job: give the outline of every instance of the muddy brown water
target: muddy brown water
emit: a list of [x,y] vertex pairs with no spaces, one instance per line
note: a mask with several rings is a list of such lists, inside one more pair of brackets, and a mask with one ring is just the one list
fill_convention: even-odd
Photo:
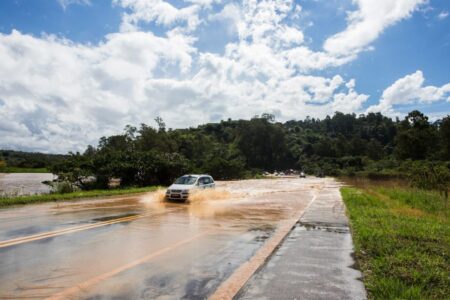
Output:
[[282,222],[303,211],[318,190],[338,186],[333,179],[323,178],[281,178],[275,179],[219,182],[216,190],[187,203],[161,201],[160,191],[124,197],[31,205],[13,208],[0,209],[0,299],[11,298],[74,299],[82,298],[99,299],[205,299],[242,264],[250,259],[273,234]]
[[41,183],[44,181],[50,181],[54,179],[54,175],[50,173],[0,173],[0,195],[25,195],[38,194],[49,193],[51,189],[48,185]]

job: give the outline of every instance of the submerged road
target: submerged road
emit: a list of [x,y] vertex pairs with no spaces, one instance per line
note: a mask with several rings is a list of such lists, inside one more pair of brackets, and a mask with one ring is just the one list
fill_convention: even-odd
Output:
[[211,296],[217,298],[217,290],[238,290],[267,257],[322,189],[331,187],[337,190],[336,183],[331,179],[305,178],[280,178],[274,179],[219,182],[217,188],[197,195],[190,203],[164,202],[159,192],[123,197],[32,205],[14,208],[0,209],[0,299],[204,299]]

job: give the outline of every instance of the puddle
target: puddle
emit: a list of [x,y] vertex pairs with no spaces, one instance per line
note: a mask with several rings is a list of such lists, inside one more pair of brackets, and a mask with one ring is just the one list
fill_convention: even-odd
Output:
[[329,232],[336,233],[350,233],[349,228],[348,226],[344,226],[337,224],[328,223],[316,222],[297,222],[296,227],[308,231],[316,230]]

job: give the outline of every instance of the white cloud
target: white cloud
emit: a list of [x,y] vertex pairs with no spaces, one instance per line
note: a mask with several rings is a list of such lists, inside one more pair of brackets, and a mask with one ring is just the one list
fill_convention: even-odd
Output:
[[113,34],[108,36],[105,42],[95,46],[88,46],[76,44],[50,36],[39,38],[13,31],[10,35],[0,34],[0,75],[3,79],[0,84],[0,116],[7,121],[17,130],[2,138],[2,146],[15,145],[20,148],[30,145],[30,141],[39,140],[39,145],[52,145],[51,152],[63,151],[80,146],[79,141],[83,139],[87,143],[93,143],[102,135],[116,132],[129,122],[138,123],[142,121],[140,110],[148,110],[157,115],[155,108],[142,105],[146,99],[144,88],[146,81],[154,76],[156,66],[168,65],[185,72],[190,67],[193,50],[190,40],[182,36],[172,35],[167,38],[159,38],[150,33],[138,32]]
[[[216,0],[187,0],[176,5],[164,0],[114,0],[115,5],[125,8],[120,32],[109,34],[98,44],[81,44],[50,35],[37,37],[15,31],[10,34],[0,34],[0,132],[2,136],[0,147],[28,149],[51,152],[64,152],[70,150],[82,150],[88,143],[95,144],[100,136],[119,133],[126,124],[151,123],[156,116],[161,116],[170,127],[184,127],[227,118],[246,118],[265,112],[273,113],[281,120],[310,116],[323,117],[336,111],[361,112],[369,96],[357,92],[355,79],[347,80],[332,70],[321,76],[311,72],[345,64],[355,59],[359,51],[367,46],[388,26],[409,15],[419,3],[402,0],[392,7],[386,1],[376,2],[380,6],[371,6],[365,1],[358,1],[359,9],[350,15],[347,29],[329,39],[331,44],[341,39],[345,40],[371,24],[376,29],[369,39],[357,41],[341,51],[331,51],[326,46],[324,51],[313,51],[309,47],[302,28],[296,23],[303,9],[294,0],[244,0],[240,2],[223,3]],[[230,41],[226,42],[222,52],[210,53],[197,48],[200,31],[212,22],[222,23],[229,28]],[[438,93],[419,83],[422,99],[434,99],[432,95]],[[158,36],[142,29],[147,22],[160,26],[162,31]],[[388,107],[393,105],[393,97],[387,91],[380,105]],[[369,9],[386,11],[387,7],[392,8],[386,20],[378,11],[371,17]]]
[[69,6],[74,4],[83,5],[91,5],[91,0],[58,0],[58,2],[65,11]]
[[204,8],[209,9],[214,2],[218,0],[195,0],[185,1],[191,3],[190,5],[180,8],[176,7],[167,1],[161,0],[113,0],[115,4],[120,6],[129,10],[129,12],[123,14],[121,29],[123,31],[130,31],[139,30],[139,22],[149,23],[154,22],[159,25],[167,27],[179,26],[185,30],[192,31],[196,29],[201,22],[199,15],[200,11]]
[[364,94],[359,94],[354,90],[355,84],[355,80],[353,79],[346,83],[346,86],[348,89],[347,93],[338,93],[333,96],[334,101],[332,106],[334,111],[339,111],[345,113],[352,113],[356,112],[361,111],[364,103],[368,100],[369,96]]
[[354,4],[358,6],[357,10],[348,13],[348,23],[346,29],[327,39],[324,44],[324,49],[328,52],[335,55],[345,55],[354,54],[367,49],[370,44],[388,27],[403,19],[410,17],[413,11],[418,8],[421,4],[426,3],[426,0],[379,0],[375,1],[371,0],[353,0]]
[[368,111],[379,111],[387,113],[394,113],[394,105],[407,105],[417,103],[430,103],[445,100],[450,101],[450,82],[440,87],[432,86],[424,86],[425,79],[421,70],[416,71],[416,72],[399,79],[390,86],[384,90],[379,104],[368,108]]
[[450,14],[446,11],[443,11],[439,13],[437,17],[438,17],[439,20],[443,20],[447,18],[449,15]]
[[208,18],[209,21],[220,21],[226,23],[227,29],[229,35],[233,35],[238,33],[238,29],[237,27],[243,16],[242,17],[242,12],[239,6],[235,3],[229,3],[224,6],[220,12],[213,14],[211,14]]
[[[309,115],[324,116],[341,107],[334,96],[335,92],[358,95],[339,74],[331,78],[305,75],[294,75],[287,65],[283,66],[271,49],[261,45],[240,44],[223,56],[208,53],[200,54],[195,73],[190,68],[195,51],[190,40],[182,36],[170,35],[165,38],[157,37],[150,33],[140,32],[117,33],[107,36],[105,42],[95,46],[81,45],[51,36],[35,37],[14,31],[8,35],[0,34],[0,75],[3,79],[0,85],[0,115],[3,122],[0,129],[4,133],[0,146],[27,149],[32,145],[34,150],[57,152],[82,149],[88,143],[96,143],[99,136],[114,134],[120,131],[125,124],[151,123],[155,116],[161,115],[170,127],[183,127],[228,117],[245,118],[264,112],[273,112],[281,119],[297,118]],[[158,74],[165,65],[178,68],[177,76],[168,79]],[[236,50],[240,55],[233,59]],[[181,76],[183,68],[187,74]],[[273,59],[265,62],[266,57]]]

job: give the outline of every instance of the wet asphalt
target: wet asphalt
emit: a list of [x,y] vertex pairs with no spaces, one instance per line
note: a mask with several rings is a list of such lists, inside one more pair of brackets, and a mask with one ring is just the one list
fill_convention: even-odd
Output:
[[338,189],[330,183],[319,191],[315,200],[307,209],[294,228],[275,252],[270,259],[247,283],[238,295],[237,299],[366,299],[367,297],[362,280],[362,276],[353,258],[354,249],[344,206]]
[[[282,179],[251,180],[219,183],[215,193],[208,194],[191,203],[163,202],[157,193],[151,193],[122,197],[31,205],[0,210],[0,299],[30,298],[35,299],[205,299],[241,265],[252,257],[283,221],[303,211],[315,194],[326,186],[335,184],[332,179],[308,179],[286,178]],[[297,259],[298,255],[288,259]]]

